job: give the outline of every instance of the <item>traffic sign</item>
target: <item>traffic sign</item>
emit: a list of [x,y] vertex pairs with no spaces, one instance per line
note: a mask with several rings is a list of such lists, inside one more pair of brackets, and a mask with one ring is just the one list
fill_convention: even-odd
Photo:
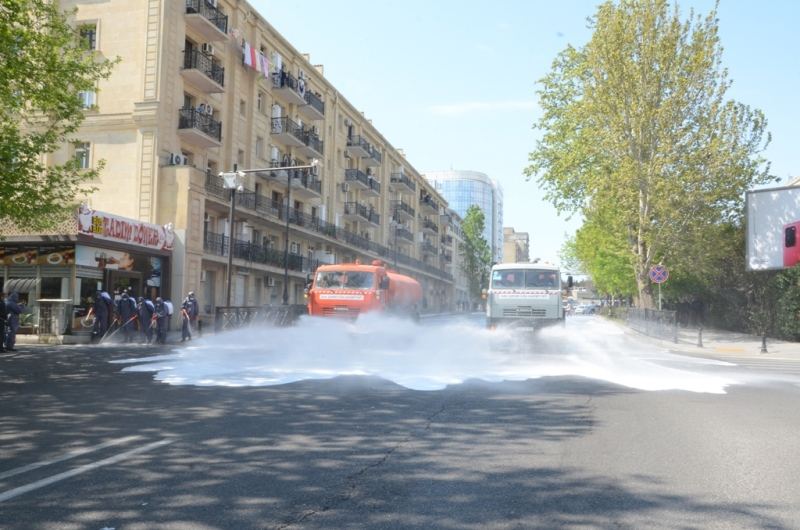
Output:
[[649,276],[652,282],[659,284],[666,282],[669,276],[668,270],[665,266],[661,265],[656,265],[651,268],[649,272]]

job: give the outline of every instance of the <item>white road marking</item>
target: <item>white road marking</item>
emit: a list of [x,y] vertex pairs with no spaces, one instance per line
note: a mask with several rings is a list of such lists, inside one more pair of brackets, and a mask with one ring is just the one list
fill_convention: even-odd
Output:
[[51,476],[17,488],[0,493],[0,503],[26,493],[55,483],[104,466],[114,464],[122,461],[131,456],[173,443],[176,440],[168,439],[164,439],[99,461],[81,466],[68,471]]
[[83,448],[72,451],[58,457],[49,460],[33,463],[17,468],[0,473],[0,480],[4,479],[42,467],[67,460],[102,449],[116,445],[123,444],[141,438],[141,436],[135,435],[108,441],[92,447]]

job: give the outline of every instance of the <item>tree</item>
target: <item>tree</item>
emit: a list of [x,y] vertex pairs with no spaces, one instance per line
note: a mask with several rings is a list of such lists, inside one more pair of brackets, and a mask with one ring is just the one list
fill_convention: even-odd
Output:
[[617,266],[630,269],[641,306],[653,307],[649,270],[656,263],[670,264],[689,248],[697,249],[708,226],[737,222],[742,215],[744,190],[771,181],[768,164],[760,155],[770,141],[763,112],[725,98],[730,82],[722,65],[716,8],[704,18],[693,14],[684,22],[677,7],[670,9],[667,0],[623,0],[616,4],[608,1],[600,5],[590,23],[594,33],[588,43],[580,49],[569,46],[557,56],[538,93],[544,114],[535,126],[544,133],[529,158],[528,178],[536,178],[559,211],[582,212],[590,228],[584,236],[596,235],[587,246],[608,246],[617,258],[621,249],[629,256]]
[[485,224],[485,217],[483,212],[477,205],[473,205],[468,208],[462,224],[462,230],[464,242],[461,248],[462,262],[462,269],[467,276],[470,295],[473,300],[480,300],[482,289],[486,287],[491,265],[491,253],[489,245],[483,235]]
[[60,11],[59,3],[48,0],[0,0],[0,175],[0,219],[9,220],[22,228],[37,230],[49,227],[75,206],[77,195],[90,191],[85,183],[97,176],[102,163],[91,169],[81,169],[77,159],[61,165],[47,165],[43,156],[55,151],[68,141],[84,119],[84,109],[79,92],[96,90],[97,81],[108,78],[115,61],[103,60],[88,49],[78,30],[70,25],[67,13]]

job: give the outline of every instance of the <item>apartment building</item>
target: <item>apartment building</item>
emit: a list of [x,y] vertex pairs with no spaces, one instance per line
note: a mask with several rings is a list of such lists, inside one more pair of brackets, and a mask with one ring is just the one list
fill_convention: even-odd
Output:
[[[90,225],[65,226],[61,234],[32,235],[9,231],[3,246],[2,282],[23,278],[35,279],[29,299],[41,296],[41,259],[8,260],[26,252],[49,257],[55,249],[37,247],[57,236],[59,252],[66,252],[57,295],[84,307],[86,295],[98,284],[107,290],[129,286],[138,294],[158,294],[178,300],[189,290],[198,294],[202,313],[209,318],[218,306],[226,305],[228,256],[232,252],[230,303],[237,306],[281,303],[284,286],[284,250],[289,249],[287,294],[289,304],[303,303],[304,283],[319,263],[384,260],[423,284],[425,310],[432,311],[455,309],[458,292],[454,275],[459,275],[457,241],[447,237],[459,231],[443,197],[324,76],[322,66],[313,65],[244,0],[116,0],[112,3],[83,0],[61,0],[64,9],[77,8],[74,22],[98,57],[121,58],[110,79],[101,83],[97,92],[84,94],[87,117],[74,142],[47,158],[55,164],[76,156],[89,168],[104,160],[106,165],[82,211]],[[229,221],[232,194],[219,175],[220,171],[265,169],[248,173],[236,195],[233,225]],[[124,235],[160,232],[169,245],[151,241],[151,247]],[[155,258],[161,279],[157,288],[151,288]],[[310,165],[319,159],[319,167],[287,170],[278,168]],[[115,262],[130,258],[132,265],[123,271]],[[132,227],[129,232],[104,228],[121,224]]]
[[527,262],[530,260],[529,255],[529,249],[530,241],[528,232],[516,232],[513,227],[503,227],[503,234],[504,241],[503,246],[503,263],[514,263]]

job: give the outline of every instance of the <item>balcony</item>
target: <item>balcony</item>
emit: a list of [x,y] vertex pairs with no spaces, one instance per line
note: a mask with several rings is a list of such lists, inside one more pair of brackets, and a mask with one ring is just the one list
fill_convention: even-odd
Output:
[[305,81],[297,79],[285,70],[272,73],[273,90],[273,94],[278,97],[291,104],[298,105],[306,105],[305,94]]
[[426,213],[437,214],[439,213],[439,205],[437,201],[429,194],[423,191],[420,195],[420,209]]
[[373,177],[357,169],[347,169],[345,172],[345,181],[355,188],[366,192],[370,195],[376,196],[380,195],[380,183]]
[[302,133],[302,139],[304,143],[299,149],[299,150],[303,155],[314,158],[322,158],[324,154],[324,142],[319,137],[317,133],[311,130],[305,129]]
[[452,235],[447,234],[449,235],[442,235],[441,238],[441,243],[444,245],[448,246],[452,246],[453,242],[453,238]]
[[421,249],[424,254],[437,255],[438,251],[436,246],[430,242],[426,240],[421,242]]
[[185,0],[185,17],[186,25],[202,36],[204,41],[208,42],[221,41],[227,39],[228,17],[220,9],[214,6],[207,0]]
[[422,218],[422,226],[423,232],[431,234],[438,234],[439,230],[438,226],[432,221],[426,218]]
[[380,165],[382,160],[382,156],[380,152],[376,147],[372,146],[370,152],[368,156],[364,158],[364,164],[367,166],[374,167]]
[[346,148],[349,155],[361,158],[365,158],[371,156],[372,150],[373,149],[371,145],[367,140],[360,136],[353,136],[348,138]]
[[213,119],[212,115],[202,113],[192,108],[180,108],[179,115],[178,134],[182,139],[199,147],[208,148],[221,146],[221,123]]
[[296,147],[300,147],[305,145],[303,137],[304,132],[301,126],[287,117],[271,118],[271,131],[272,137],[287,146]]
[[356,202],[346,202],[344,205],[344,217],[353,220],[366,221],[377,226],[380,224],[380,215],[371,206],[367,206]]
[[298,107],[298,111],[310,120],[320,120],[324,119],[325,113],[325,104],[317,95],[307,90],[304,97],[306,104]]
[[217,93],[224,92],[224,68],[210,56],[196,49],[192,50],[185,50],[184,55],[184,63],[181,73],[184,79],[205,93]]
[[396,235],[398,244],[404,245],[412,244],[414,240],[413,234],[407,229],[399,226],[396,230]]
[[403,194],[413,194],[416,190],[416,184],[405,174],[399,172],[397,173],[392,173],[390,177],[390,187],[392,191]]
[[391,201],[391,206],[397,220],[413,221],[415,214],[415,210],[409,205],[401,200],[397,200],[395,201]]
[[321,188],[322,184],[318,177],[306,170],[301,170],[300,175],[292,179],[292,194],[299,197],[310,198],[320,198],[322,193]]

